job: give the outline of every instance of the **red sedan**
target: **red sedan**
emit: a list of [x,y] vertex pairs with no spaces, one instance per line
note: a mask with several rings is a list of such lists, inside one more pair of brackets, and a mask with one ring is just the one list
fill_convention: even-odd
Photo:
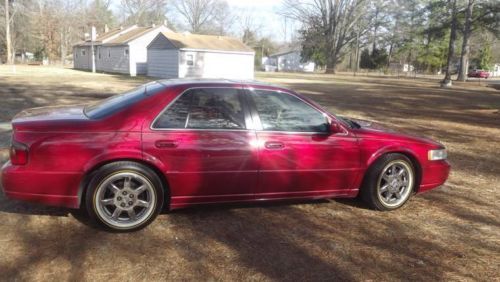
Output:
[[115,230],[136,230],[149,224],[164,206],[173,209],[199,204],[307,198],[356,197],[359,193],[371,208],[382,210],[394,210],[405,204],[412,194],[422,192],[443,184],[447,179],[450,167],[446,160],[447,154],[443,145],[433,141],[382,130],[367,122],[338,117],[328,112],[312,101],[288,89],[257,83],[199,80],[167,80],[149,83],[123,94],[86,106],[36,108],[21,112],[12,120],[13,132],[10,160],[2,168],[2,181],[4,192],[10,198],[72,208],[85,208],[91,217],[103,226]]
[[487,79],[488,77],[489,79],[490,73],[488,71],[480,70],[474,70],[468,73],[468,77],[483,78]]

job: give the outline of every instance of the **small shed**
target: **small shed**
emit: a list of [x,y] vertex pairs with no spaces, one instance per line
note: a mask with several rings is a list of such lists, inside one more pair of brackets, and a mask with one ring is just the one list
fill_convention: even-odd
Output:
[[284,72],[314,72],[315,68],[315,63],[312,61],[303,62],[300,50],[289,50],[286,51],[270,55],[266,63],[271,66],[275,66],[277,71]]
[[163,32],[157,36],[148,47],[147,76],[162,78],[215,78],[238,79],[253,79],[254,75],[254,58],[255,54],[254,50],[244,44],[239,40],[235,38],[220,36],[202,35],[186,33]]
[[133,76],[140,75],[145,75],[147,72],[147,47],[154,38],[161,32],[170,30],[164,26],[138,27],[136,24],[127,28],[121,28],[110,31],[98,36],[94,41],[88,40],[75,45],[73,48],[74,69],[92,70],[92,45],[94,49],[95,70],[100,72],[121,73]]

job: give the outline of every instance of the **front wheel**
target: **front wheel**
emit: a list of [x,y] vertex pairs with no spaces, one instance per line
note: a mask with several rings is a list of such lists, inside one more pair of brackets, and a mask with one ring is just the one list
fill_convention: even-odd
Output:
[[415,183],[415,170],[410,160],[404,155],[396,153],[392,153],[383,156],[369,169],[363,183],[361,193],[362,199],[374,209],[385,211],[397,209],[405,204],[411,196],[413,192]]
[[89,184],[86,196],[86,208],[91,218],[101,225],[109,229],[117,231],[131,231],[143,228],[152,222],[162,208],[164,195],[161,182],[157,175],[147,167],[137,163],[131,162],[116,162],[104,166],[97,171]]

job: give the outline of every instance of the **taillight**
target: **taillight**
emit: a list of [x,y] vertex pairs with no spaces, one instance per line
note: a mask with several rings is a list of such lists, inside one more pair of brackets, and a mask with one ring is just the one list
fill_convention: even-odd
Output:
[[10,150],[10,159],[12,164],[15,165],[25,165],[28,161],[28,147],[24,144],[14,141],[13,140]]

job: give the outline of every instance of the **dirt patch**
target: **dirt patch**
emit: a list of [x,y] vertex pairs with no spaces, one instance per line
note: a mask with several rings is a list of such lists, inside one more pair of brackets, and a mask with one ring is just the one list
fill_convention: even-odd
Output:
[[[70,210],[38,206],[0,198],[0,267],[2,276],[10,280],[101,280],[105,279],[120,280],[348,280],[476,280],[489,281],[497,279],[500,266],[500,207],[499,190],[500,162],[497,156],[500,148],[499,92],[488,87],[467,83],[456,83],[452,89],[441,89],[437,80],[430,78],[406,79],[371,77],[354,77],[350,75],[258,74],[258,79],[281,84],[302,92],[337,114],[374,120],[395,129],[428,136],[438,140],[447,146],[453,168],[449,181],[442,188],[414,197],[403,209],[388,213],[372,211],[356,200],[314,201],[296,203],[192,208],[161,215],[148,229],[132,234],[110,234],[94,229],[81,214]],[[15,113],[25,108],[45,105],[79,103],[103,98],[149,80],[49,68],[17,68],[15,75],[0,66],[0,122],[10,120]]]

